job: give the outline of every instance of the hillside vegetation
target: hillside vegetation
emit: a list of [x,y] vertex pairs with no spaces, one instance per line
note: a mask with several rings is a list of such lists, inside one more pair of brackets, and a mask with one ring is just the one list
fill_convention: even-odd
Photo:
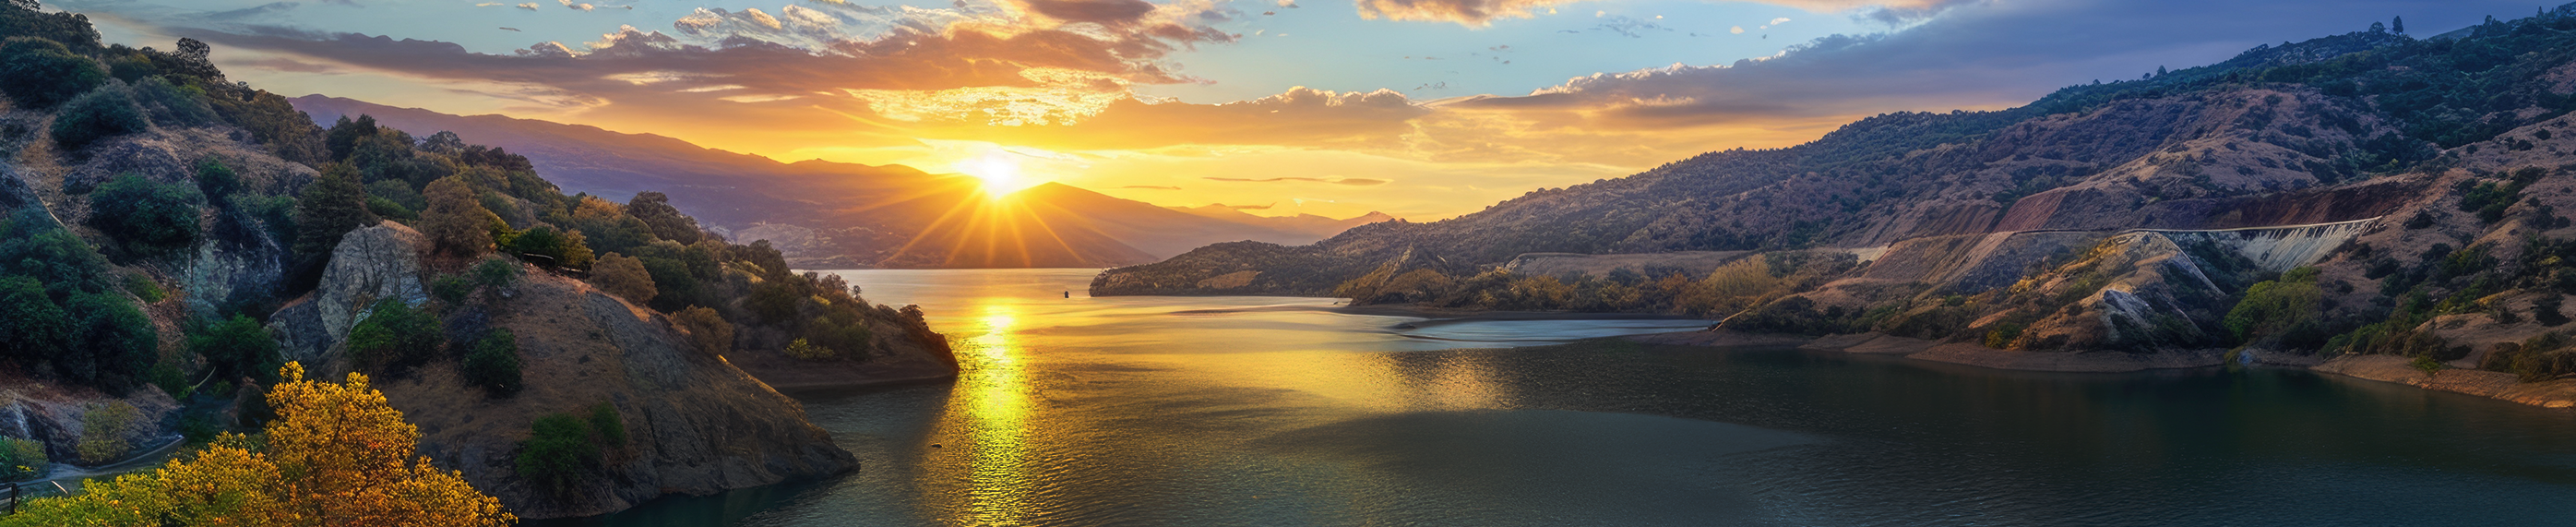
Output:
[[[164,478],[299,455],[257,438],[285,409],[276,406],[280,366],[296,362],[322,375],[365,374],[415,426],[427,462],[527,518],[601,514],[669,493],[703,494],[851,470],[857,461],[758,376],[786,375],[807,386],[946,377],[957,371],[944,337],[928,329],[918,308],[871,305],[838,277],[792,272],[780,252],[764,242],[730,243],[649,190],[621,200],[561,192],[524,157],[442,132],[415,135],[358,115],[321,128],[282,97],[225,79],[204,43],[182,38],[172,51],[102,44],[85,18],[13,0],[0,10],[0,234],[0,416],[0,459],[12,467],[0,480],[43,479],[51,468],[111,464],[181,441],[192,452],[228,431],[252,434],[246,444],[202,450],[200,464],[173,466]],[[579,412],[597,423],[568,458],[560,440],[541,440],[547,416]],[[105,488],[140,494],[155,488],[145,481]]]

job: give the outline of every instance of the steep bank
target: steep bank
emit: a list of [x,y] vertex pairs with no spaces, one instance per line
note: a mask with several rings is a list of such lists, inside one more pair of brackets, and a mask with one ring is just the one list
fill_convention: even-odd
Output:
[[[801,406],[718,356],[699,351],[669,318],[577,281],[530,268],[518,285],[486,292],[450,317],[446,332],[471,336],[505,328],[516,336],[525,390],[501,399],[465,380],[454,361],[436,361],[376,384],[422,433],[421,451],[441,466],[463,472],[468,480],[524,518],[602,515],[666,494],[705,494],[857,469],[856,459],[833,444],[829,434],[807,422]],[[424,305],[429,245],[420,234],[393,222],[350,232],[338,246],[318,288],[272,316],[272,328],[288,342],[289,357],[334,377],[352,369],[346,338],[368,308],[383,298]],[[558,491],[537,488],[517,474],[514,458],[536,418],[555,413],[580,413],[602,402],[615,408],[627,428],[628,443],[610,449],[604,464],[575,487]]]

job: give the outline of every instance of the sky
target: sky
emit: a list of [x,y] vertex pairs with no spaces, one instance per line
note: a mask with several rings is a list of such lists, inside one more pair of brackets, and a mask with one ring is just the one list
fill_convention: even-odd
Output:
[[1256,214],[1350,216],[1376,210],[1420,221],[1447,218],[1534,190],[1624,176],[1707,151],[1794,146],[1860,117],[1896,111],[1990,110],[2018,106],[2063,86],[2221,61],[2254,46],[2352,32],[2402,16],[2410,33],[2423,37],[2496,17],[2526,16],[2542,3],[2474,0],[1607,0],[588,0],[49,0],[46,7],[89,14],[110,42],[166,48],[180,36],[207,41],[230,78],[288,96],[316,93],[463,115],[498,114],[674,137],[701,145],[780,159],[889,164],[985,176],[1003,189],[1054,181],[1166,206],[1228,204]]

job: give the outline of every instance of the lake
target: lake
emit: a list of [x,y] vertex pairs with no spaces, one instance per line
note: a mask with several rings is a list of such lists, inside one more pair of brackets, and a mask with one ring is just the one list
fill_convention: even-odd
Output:
[[2576,521],[2576,413],[2286,369],[2209,369],[2123,374],[2009,372],[1891,358],[1763,349],[1674,348],[1581,338],[1698,329],[1705,320],[1564,320],[1443,323],[1332,312],[1335,299],[1086,297],[1091,270],[838,271],[875,303],[922,305],[935,328],[951,336],[968,372],[955,382],[792,395],[865,466],[844,477],[649,503],[631,511],[571,524],[628,526],[1077,525],[1888,525],[2068,526],[2087,525],[2538,525]]

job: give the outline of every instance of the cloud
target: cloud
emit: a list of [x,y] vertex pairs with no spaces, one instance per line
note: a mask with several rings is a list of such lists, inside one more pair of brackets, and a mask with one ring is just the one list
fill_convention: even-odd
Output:
[[1498,18],[1532,18],[1532,11],[1568,2],[1564,0],[1355,0],[1362,18],[1407,21],[1439,21],[1452,22],[1471,27],[1482,27],[1490,25],[1491,21]]
[[[1359,178],[1322,178],[1300,177],[1280,177],[1256,179],[1244,178],[1204,177],[1202,179],[1214,181],[1235,182],[1269,183],[1276,182],[1316,182],[1355,186],[1370,186],[1383,185],[1392,182],[1387,180]],[[1268,208],[1266,206],[1253,208]]]
[[264,57],[255,59],[236,61],[226,61],[222,66],[229,67],[238,65],[277,71],[299,73],[340,73],[341,69],[326,65],[300,61],[281,57]]
[[1157,8],[1154,4],[1141,0],[1019,0],[1021,4],[1038,13],[1059,20],[1071,22],[1087,22],[1108,25],[1122,25],[1136,22]]
[[540,5],[529,1],[529,3],[524,3],[518,4],[514,7],[530,11],[535,11],[539,9]]
[[1236,210],[1267,210],[1275,207],[1276,203],[1265,205],[1228,205],[1221,203],[1213,203],[1209,206],[1226,208]]
[[1133,185],[1114,187],[1120,189],[1133,189],[1156,190],[1169,190],[1176,191],[1183,190],[1182,187],[1172,186]]

